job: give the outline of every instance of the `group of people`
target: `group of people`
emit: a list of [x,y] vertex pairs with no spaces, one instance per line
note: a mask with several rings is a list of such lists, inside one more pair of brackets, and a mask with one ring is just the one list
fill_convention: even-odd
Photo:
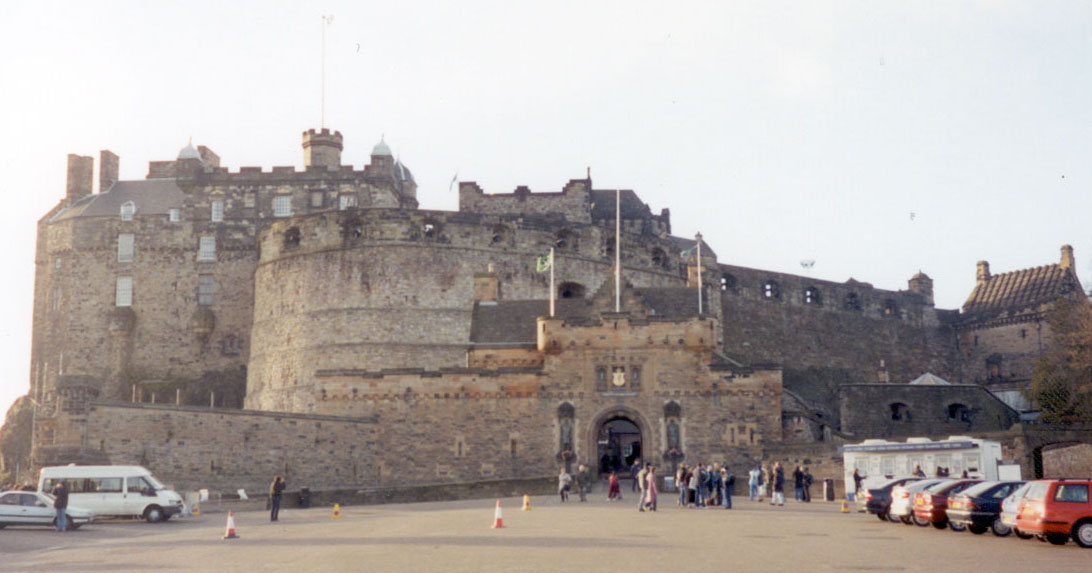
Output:
[[676,472],[675,481],[679,490],[679,497],[676,504],[682,507],[692,507],[696,509],[703,509],[709,507],[722,507],[727,510],[732,508],[731,489],[734,484],[735,477],[727,468],[717,464],[703,464],[699,462],[692,467],[682,463]]
[[[585,465],[579,464],[575,479],[579,496],[581,502],[586,502],[586,496],[590,488],[593,479],[590,471]],[[558,477],[558,491],[561,502],[566,502],[569,498],[569,492],[571,491],[574,478],[563,465],[560,469]]]
[[[748,477],[749,495],[751,501],[763,501],[768,493],[771,505],[783,506],[785,502],[785,472],[779,461],[769,466],[764,467],[759,465],[749,471]],[[810,488],[813,482],[813,477],[808,467],[804,467],[797,465],[792,474],[794,493],[794,500],[801,502],[811,502]]]

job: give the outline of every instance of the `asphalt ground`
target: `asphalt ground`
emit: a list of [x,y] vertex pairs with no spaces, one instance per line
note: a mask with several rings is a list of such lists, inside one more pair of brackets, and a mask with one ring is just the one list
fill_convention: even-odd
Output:
[[282,510],[280,522],[271,523],[266,512],[254,509],[237,512],[234,518],[238,539],[224,540],[226,513],[211,512],[158,524],[121,520],[97,522],[63,534],[42,528],[10,527],[0,531],[0,571],[400,571],[684,571],[695,567],[705,571],[1021,571],[1092,571],[1092,551],[1070,543],[1062,547],[1011,536],[1004,538],[882,522],[870,514],[842,513],[840,503],[817,502],[776,507],[736,498],[734,510],[678,508],[672,495],[662,494],[659,512],[638,513],[633,496],[610,504],[598,493],[586,503],[571,501],[562,505],[555,497],[532,497],[532,511],[520,511],[521,498],[503,499],[503,529],[493,529],[495,500],[344,507],[336,520],[330,508]]

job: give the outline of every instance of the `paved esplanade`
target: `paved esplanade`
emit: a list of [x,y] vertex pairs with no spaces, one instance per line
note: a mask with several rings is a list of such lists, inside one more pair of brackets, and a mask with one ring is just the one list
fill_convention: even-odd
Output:
[[1092,561],[1092,551],[1073,546],[1057,547],[1035,541],[951,532],[881,522],[871,515],[839,513],[839,505],[827,503],[795,504],[777,508],[737,499],[737,509],[682,510],[669,494],[662,497],[660,512],[638,514],[629,496],[621,503],[606,503],[598,492],[587,505],[572,501],[561,507],[554,498],[535,497],[532,512],[519,511],[519,499],[504,499],[504,529],[493,530],[493,500],[342,508],[342,519],[332,519],[330,508],[282,511],[279,523],[270,524],[267,513],[254,511],[237,512],[235,521],[240,540],[221,540],[227,515],[219,512],[157,525],[124,521],[94,524],[64,535],[41,529],[8,528],[0,532],[0,570],[31,571],[121,570],[270,571],[359,570],[390,571],[678,571],[693,567],[740,571],[1029,571],[1086,571]]

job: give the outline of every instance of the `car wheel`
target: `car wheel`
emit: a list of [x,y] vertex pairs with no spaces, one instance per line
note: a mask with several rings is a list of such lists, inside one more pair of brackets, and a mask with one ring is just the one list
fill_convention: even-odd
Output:
[[961,532],[966,530],[967,526],[949,521],[948,525],[952,531]]
[[77,530],[83,524],[75,524],[70,521],[69,521],[67,525],[67,530]]
[[935,522],[931,522],[934,528],[941,530],[946,529],[948,524],[947,520],[943,520],[945,521]]
[[970,532],[976,535],[980,535],[985,533],[989,528],[984,526],[974,525],[970,525],[966,527]]
[[920,527],[927,527],[930,523],[929,521],[921,519],[916,515],[912,515],[911,518],[914,524]]
[[144,517],[149,523],[153,523],[158,522],[163,520],[164,513],[162,509],[158,506],[153,505],[146,508],[144,513]]
[[888,522],[889,521],[893,523],[899,523],[900,519],[900,518],[896,516],[889,513],[887,515]]
[[1000,518],[998,518],[991,524],[990,528],[992,532],[995,536],[1002,537],[1008,536],[1012,532],[1014,528],[1004,524]]
[[1023,532],[1017,528],[1013,527],[1012,529],[1018,538],[1023,539],[1029,539],[1033,537],[1033,534]]
[[879,520],[882,521],[886,521],[887,519],[887,514],[885,513],[877,513],[876,515]]
[[1055,533],[1048,533],[1044,535],[1048,542],[1055,545],[1064,545],[1068,541],[1069,537],[1068,535]]
[[1086,520],[1077,523],[1074,527],[1072,533],[1072,537],[1075,542],[1082,547],[1087,548],[1092,548],[1092,521]]
[[900,516],[899,518],[902,523],[906,525],[911,525],[912,521],[910,516]]

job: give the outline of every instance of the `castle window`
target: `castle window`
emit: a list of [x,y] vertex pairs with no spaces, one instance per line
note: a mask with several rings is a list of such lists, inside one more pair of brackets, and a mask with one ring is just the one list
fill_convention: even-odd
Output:
[[821,304],[821,297],[820,292],[818,288],[813,286],[808,286],[804,291],[804,303],[811,305],[817,305]]
[[201,236],[199,239],[199,250],[197,258],[198,262],[216,262],[216,241],[214,236]]
[[579,299],[585,297],[585,290],[584,286],[578,283],[569,282],[565,282],[558,286],[558,294],[559,298],[568,299]]
[[117,248],[117,262],[132,262],[134,259],[134,234],[119,234]]
[[323,207],[324,201],[324,195],[322,191],[315,191],[311,193],[311,208],[319,208]]
[[285,231],[283,238],[283,248],[288,249],[294,248],[299,246],[301,239],[301,233],[299,227],[291,227]]
[[947,406],[947,418],[949,422],[953,422],[957,421],[962,422],[970,422],[970,411],[968,407],[962,404],[954,403]]
[[907,405],[903,403],[893,403],[889,405],[890,415],[890,419],[893,421],[909,421],[910,417],[909,413],[909,409]]
[[898,317],[898,310],[896,302],[892,299],[887,299],[884,301],[883,312],[884,316],[894,317]]
[[132,220],[134,215],[136,211],[136,207],[134,201],[127,201],[120,206],[120,216],[123,221],[128,221]]
[[213,275],[207,274],[203,274],[198,276],[198,304],[204,306],[208,306],[213,304],[214,300],[215,284]]
[[861,306],[860,299],[859,295],[855,292],[850,292],[846,294],[844,301],[844,308],[847,310],[857,311],[861,310]]
[[273,205],[274,217],[288,217],[292,215],[291,202],[291,195],[279,195],[273,198]]
[[171,208],[168,212],[168,216],[169,222],[180,222],[180,209],[176,208]]
[[607,392],[607,371],[606,367],[601,366],[596,368],[595,379],[596,377],[596,391],[601,392]]
[[243,200],[244,198],[244,208],[254,208],[256,204],[256,195],[253,191],[249,191],[244,193]]
[[508,233],[508,229],[503,225],[495,225],[492,230],[491,240],[491,244],[496,245],[504,243],[507,239]]
[[224,217],[224,202],[221,200],[216,200],[211,202],[211,222],[222,222]]
[[132,304],[132,300],[133,288],[132,277],[117,277],[116,281],[115,306],[120,307],[130,307]]
[[651,261],[654,266],[663,267],[667,265],[667,258],[663,250],[658,248],[654,248],[651,253]]
[[357,199],[356,195],[352,194],[344,194],[339,196],[339,210],[345,210],[357,206]]
[[721,276],[720,281],[720,291],[731,291],[735,289],[737,282],[736,278],[730,274],[726,273]]
[[606,238],[604,245],[604,252],[606,257],[613,259],[615,255],[615,236],[611,236]]
[[777,282],[771,279],[766,281],[763,286],[763,296],[768,299],[776,299],[780,298],[780,293],[779,286]]
[[1027,335],[1027,333],[1026,329],[1021,329],[1020,332],[1020,338],[1022,339],[1026,339]]
[[641,368],[638,366],[632,366],[630,369],[630,389],[637,392],[640,388],[641,380]]
[[555,241],[555,247],[560,250],[575,250],[577,246],[576,236],[573,232],[567,229],[563,229],[557,233]]

